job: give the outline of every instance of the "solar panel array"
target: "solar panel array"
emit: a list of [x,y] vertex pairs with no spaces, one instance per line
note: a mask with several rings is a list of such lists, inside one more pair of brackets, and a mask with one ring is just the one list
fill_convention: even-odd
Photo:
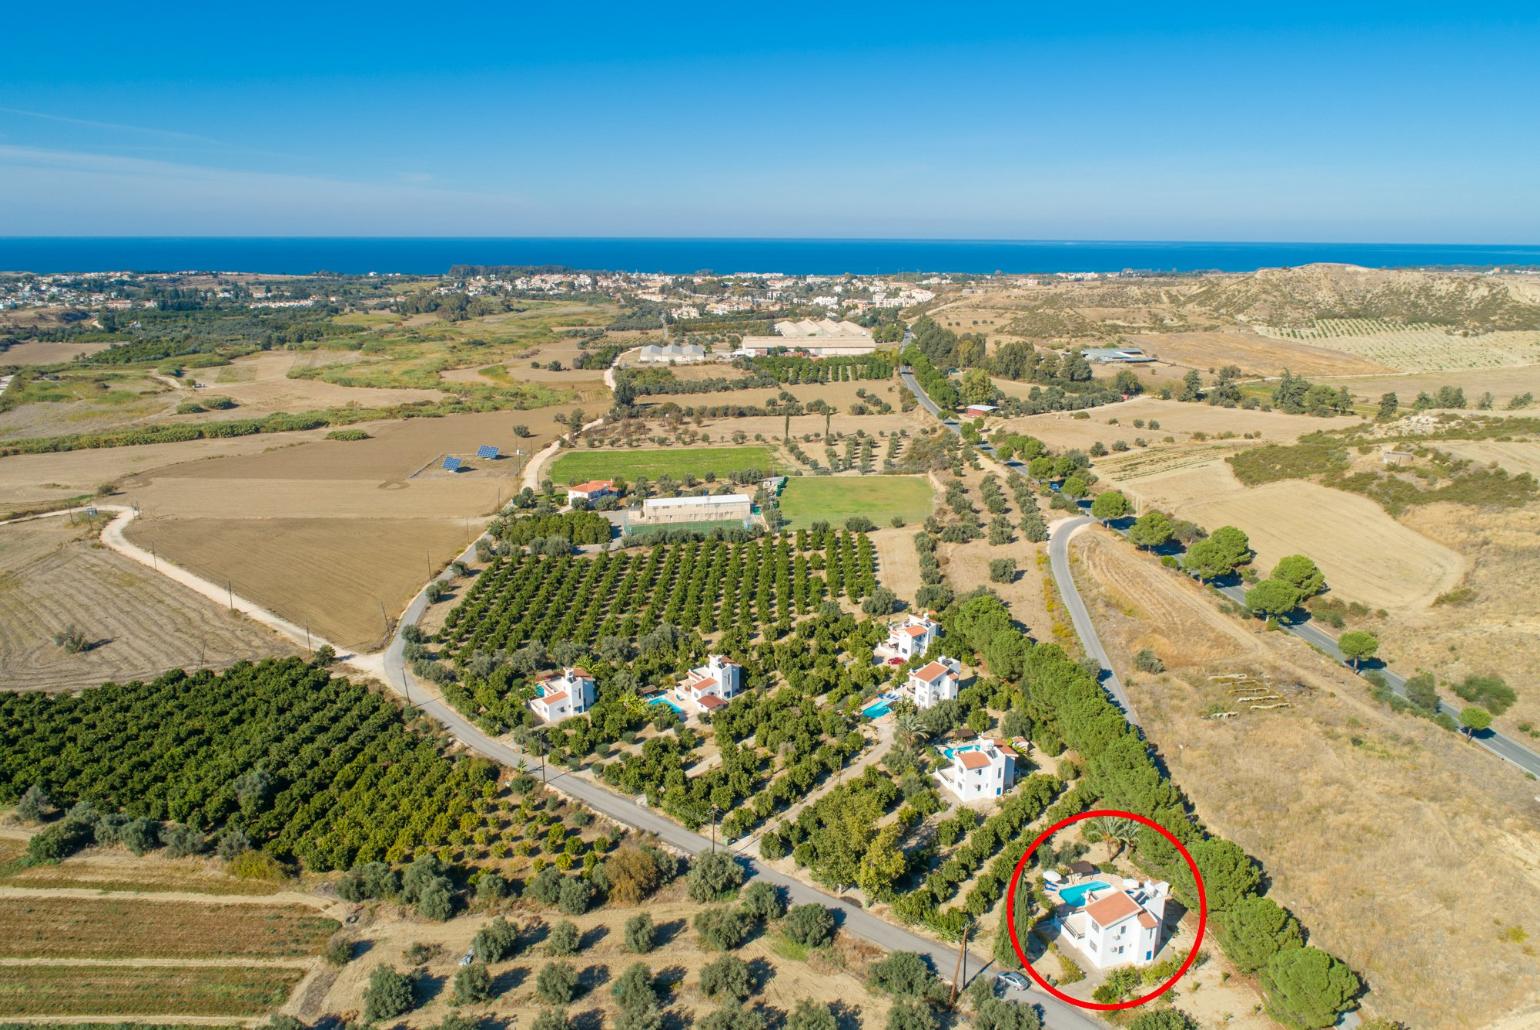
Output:
[[463,463],[460,458],[451,456],[444,459],[442,466],[446,471],[458,472],[463,467]]
[[477,448],[476,454],[478,458],[492,460],[499,458],[500,454],[499,450],[496,446],[488,445],[483,445]]

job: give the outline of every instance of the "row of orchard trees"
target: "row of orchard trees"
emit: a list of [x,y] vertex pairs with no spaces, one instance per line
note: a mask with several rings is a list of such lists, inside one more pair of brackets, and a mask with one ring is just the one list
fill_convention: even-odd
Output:
[[476,812],[496,791],[496,769],[484,760],[446,758],[437,740],[409,731],[398,709],[379,696],[295,659],[237,664],[221,674],[171,672],[150,683],[111,684],[76,695],[12,694],[0,696],[0,802],[12,802],[35,786],[63,806],[87,800],[102,810],[179,824],[211,835],[236,831],[280,860],[298,859],[315,871],[348,867],[358,860],[402,861],[420,851],[466,843]]
[[774,623],[789,629],[791,621],[811,613],[823,599],[842,594],[855,603],[876,589],[874,547],[864,534],[832,530],[737,542],[710,539],[659,545],[644,551],[608,552],[589,558],[511,554],[498,560],[478,577],[467,598],[448,615],[440,639],[462,663],[476,653],[514,650],[528,642],[571,641],[586,649],[608,636],[634,639],[661,622],[709,633],[743,631],[751,635]]

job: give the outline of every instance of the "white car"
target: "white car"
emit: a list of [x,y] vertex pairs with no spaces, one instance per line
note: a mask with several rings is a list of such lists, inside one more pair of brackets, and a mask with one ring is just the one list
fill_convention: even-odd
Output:
[[1030,989],[1030,982],[1022,973],[1008,971],[996,974],[995,981],[997,988],[1008,990],[1013,989],[1023,991]]

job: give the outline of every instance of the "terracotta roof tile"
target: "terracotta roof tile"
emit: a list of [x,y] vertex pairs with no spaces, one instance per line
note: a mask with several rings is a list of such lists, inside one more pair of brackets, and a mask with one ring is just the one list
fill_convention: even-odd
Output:
[[974,770],[986,768],[990,765],[990,758],[979,751],[968,751],[959,753],[957,757],[966,769]]
[[1102,927],[1109,927],[1142,911],[1141,906],[1124,891],[1117,891],[1086,906],[1084,910],[1091,920]]

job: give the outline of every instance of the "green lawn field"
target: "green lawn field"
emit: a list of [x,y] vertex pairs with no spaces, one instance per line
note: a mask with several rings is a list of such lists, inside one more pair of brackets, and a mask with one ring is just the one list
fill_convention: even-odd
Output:
[[771,449],[764,446],[749,446],[685,448],[645,450],[573,450],[563,453],[552,465],[549,475],[553,482],[560,484],[619,478],[633,483],[639,476],[654,479],[665,474],[680,480],[689,473],[701,478],[710,472],[722,476],[747,469],[759,469],[768,473],[774,470],[776,463]]
[[926,477],[913,475],[855,476],[806,476],[790,478],[780,498],[780,508],[790,528],[803,528],[820,519],[840,526],[849,517],[861,515],[870,519],[880,528],[887,528],[894,516],[901,516],[907,525],[922,522],[933,510],[933,491]]

